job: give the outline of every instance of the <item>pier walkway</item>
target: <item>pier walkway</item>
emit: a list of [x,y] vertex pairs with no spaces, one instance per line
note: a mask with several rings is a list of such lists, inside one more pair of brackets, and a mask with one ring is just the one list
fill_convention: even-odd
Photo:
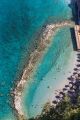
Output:
[[75,34],[77,46],[77,50],[80,50],[80,25],[75,25]]

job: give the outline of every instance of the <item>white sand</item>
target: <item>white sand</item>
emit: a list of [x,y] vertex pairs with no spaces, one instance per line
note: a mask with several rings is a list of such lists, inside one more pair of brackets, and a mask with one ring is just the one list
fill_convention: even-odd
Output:
[[[28,79],[33,71],[34,67],[39,59],[41,58],[46,47],[47,48],[48,46],[51,42],[51,36],[52,38],[55,34],[56,30],[57,30],[62,27],[65,26],[73,26],[74,24],[73,22],[69,21],[63,21],[65,22],[61,22],[54,24],[47,25],[43,33],[43,35],[40,39],[40,43],[37,49],[37,50],[34,51],[30,56],[29,64],[27,66],[24,71],[21,79],[17,85],[16,89],[14,91],[14,105],[16,110],[18,114],[18,115],[25,116],[22,110],[22,104],[21,106],[22,102],[22,93],[25,85]],[[64,85],[60,86],[63,87],[63,86]]]

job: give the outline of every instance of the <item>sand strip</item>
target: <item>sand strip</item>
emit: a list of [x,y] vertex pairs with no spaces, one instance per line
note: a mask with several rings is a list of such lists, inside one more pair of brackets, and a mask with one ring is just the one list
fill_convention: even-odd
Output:
[[22,110],[22,104],[21,106],[22,102],[22,93],[25,85],[30,76],[33,71],[34,67],[39,59],[41,58],[43,54],[45,49],[48,47],[51,42],[51,36],[52,38],[55,34],[56,30],[57,30],[64,26],[72,26],[70,27],[74,26],[74,23],[71,21],[65,21],[61,22],[58,22],[60,23],[46,25],[45,30],[43,27],[44,31],[42,35],[39,39],[40,39],[40,41],[39,45],[36,50],[33,50],[35,51],[31,53],[29,63],[25,69],[22,76],[21,80],[18,82],[17,86],[14,91],[14,102],[15,110],[16,110],[18,115],[21,119],[21,116],[24,120],[25,117],[23,116],[25,116]]

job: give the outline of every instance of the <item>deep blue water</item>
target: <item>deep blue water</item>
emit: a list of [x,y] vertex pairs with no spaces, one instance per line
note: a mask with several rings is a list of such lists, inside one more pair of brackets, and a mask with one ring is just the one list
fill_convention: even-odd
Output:
[[[13,0],[15,1],[9,0],[0,0],[0,120],[11,120],[15,119],[14,116],[12,108],[10,106],[11,103],[7,102],[10,100],[11,102],[10,92],[15,80],[19,79],[21,73],[25,65],[25,61],[27,62],[29,54],[31,53],[30,48],[32,48],[33,43],[35,39],[35,37],[37,33],[45,22],[46,22],[47,19],[49,19],[53,20],[53,22],[71,18],[71,10],[68,6],[68,0],[62,1],[64,0]],[[61,13],[59,12],[62,11]],[[66,17],[65,15],[66,13]]]

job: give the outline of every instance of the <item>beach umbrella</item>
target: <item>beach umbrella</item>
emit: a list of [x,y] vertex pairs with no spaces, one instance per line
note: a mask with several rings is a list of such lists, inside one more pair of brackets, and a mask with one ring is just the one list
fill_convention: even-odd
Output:
[[72,90],[69,90],[68,93],[68,95],[72,96],[74,95],[72,94],[76,92]]
[[63,88],[63,92],[66,93],[67,91],[67,89],[65,88]]
[[80,73],[80,67],[78,67],[77,73],[79,71]]
[[68,83],[74,85],[75,85],[75,80],[74,82],[72,81]]
[[78,68],[74,68],[74,71],[78,71],[79,69]]
[[74,87],[70,87],[70,90],[75,92],[75,91]]
[[61,91],[60,93],[59,91],[59,94],[64,96],[65,94],[65,93]]
[[77,56],[80,56],[80,54],[78,50]]
[[80,59],[80,56],[77,56],[78,59]]
[[56,99],[60,99],[60,96],[58,95],[54,97],[58,98]]
[[77,56],[80,56],[80,53],[78,53]]
[[69,80],[71,80],[71,77],[66,78]]
[[77,73],[78,72],[73,72],[73,75],[76,75]]
[[75,77],[73,76],[66,78],[70,81],[75,79]]
[[63,91],[66,91],[68,89],[64,88],[63,87]]
[[71,87],[69,85],[65,85],[66,88]]
[[[71,82],[75,82],[77,80],[73,79],[68,80]],[[70,87],[70,84],[69,85]]]
[[78,74],[74,74],[76,75],[72,75],[71,79],[74,80],[78,77]]
[[59,93],[60,98],[62,99],[63,98],[65,94],[61,94]]
[[65,85],[65,87],[67,90],[71,88],[69,87],[72,87],[72,85],[68,84],[69,85]]
[[75,74],[71,76],[71,80],[75,80],[75,79],[78,75],[79,74]]
[[80,73],[78,73],[78,77],[80,77]]
[[51,102],[54,104],[57,104],[57,101],[55,100]]
[[72,82],[73,83],[77,82],[76,81],[76,79],[72,80],[68,83]]
[[76,89],[76,86],[74,86],[76,85],[72,86],[71,90],[72,88],[75,92]]
[[70,84],[69,84],[69,89],[74,85]]
[[77,73],[80,74],[80,70],[78,70]]
[[77,74],[74,75],[74,80],[77,76],[78,78],[78,72],[77,70]]
[[80,62],[80,60],[77,60],[77,62]]
[[76,93],[72,90],[73,91],[69,90],[68,92],[69,94],[73,94]]
[[76,54],[79,56],[80,56],[80,53]]
[[77,74],[80,74],[80,70],[79,71],[78,69]]
[[76,82],[80,80],[80,77],[77,77],[76,80]]
[[78,67],[80,67],[80,64],[75,65]]

